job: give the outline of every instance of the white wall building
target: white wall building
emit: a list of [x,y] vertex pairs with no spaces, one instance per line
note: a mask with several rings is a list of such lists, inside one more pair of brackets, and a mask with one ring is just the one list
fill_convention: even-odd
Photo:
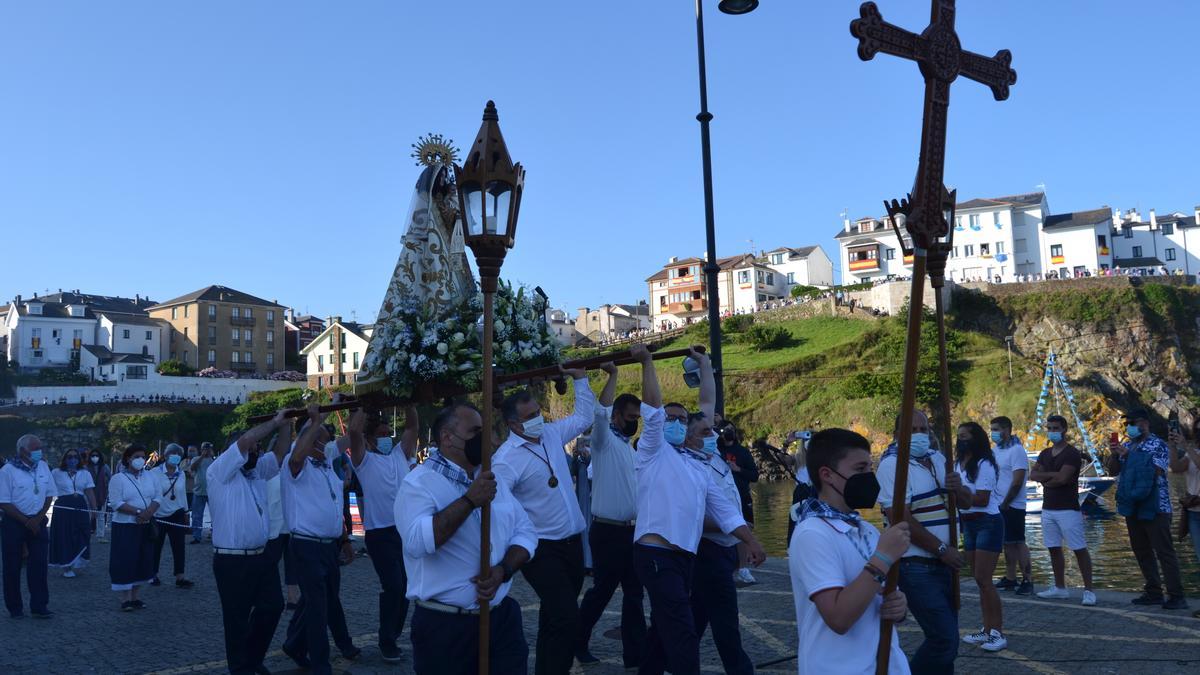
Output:
[[105,347],[114,354],[137,354],[151,357],[154,364],[161,361],[165,344],[164,339],[169,327],[146,316],[100,313],[98,321],[96,343]]
[[575,321],[570,319],[566,311],[562,309],[546,309],[546,316],[547,325],[550,332],[556,339],[560,346],[567,347],[575,345],[583,336],[577,331]]
[[68,305],[46,301],[37,297],[25,300],[19,296],[11,303],[5,320],[9,335],[7,356],[9,360],[18,362],[20,369],[27,372],[49,367],[68,368],[81,348],[95,342],[97,320],[86,305],[77,303]]
[[309,388],[316,389],[354,383],[366,354],[374,326],[342,321],[337,315],[328,320],[325,330],[299,352],[307,361],[306,374]]
[[807,246],[798,248],[782,247],[762,253],[761,260],[784,277],[789,289],[793,286],[829,287],[834,284],[833,266],[832,261],[820,246]]
[[790,286],[785,275],[751,255],[745,255],[726,264],[718,275],[721,315],[752,313],[761,304],[780,300],[787,297]]
[[1098,209],[1064,214],[1054,214],[1046,217],[1042,227],[1043,239],[1040,245],[1044,271],[1054,273],[1062,279],[1077,276],[1083,273],[1093,273],[1113,267],[1112,212],[1107,206]]
[[594,309],[580,306],[574,326],[576,332],[594,342],[619,338],[631,332],[650,328],[650,308],[644,301],[636,305],[622,304],[606,304]]

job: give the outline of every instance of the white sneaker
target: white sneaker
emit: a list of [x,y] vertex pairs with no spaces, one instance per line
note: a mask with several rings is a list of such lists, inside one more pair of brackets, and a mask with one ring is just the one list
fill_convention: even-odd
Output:
[[979,632],[964,635],[962,639],[965,643],[973,645],[980,645],[985,643],[989,638],[989,633],[985,630],[982,627]]
[[68,569],[67,571],[62,574],[63,579],[64,578],[74,578],[77,576],[73,570]]
[[1081,604],[1085,606],[1094,606],[1097,604],[1097,600],[1096,596],[1093,592],[1089,590],[1085,590],[1082,596],[1082,600]]
[[757,583],[755,579],[748,568],[740,568],[736,574],[738,581],[748,584],[753,584]]
[[[1037,593],[1037,597],[1045,599],[1068,599],[1070,596],[1068,589],[1052,586],[1048,589]],[[1093,605],[1094,603],[1094,595],[1093,597]]]
[[980,646],[985,650],[991,652],[996,652],[1005,649],[1008,644],[1007,640],[997,629],[992,629],[989,634],[987,640]]

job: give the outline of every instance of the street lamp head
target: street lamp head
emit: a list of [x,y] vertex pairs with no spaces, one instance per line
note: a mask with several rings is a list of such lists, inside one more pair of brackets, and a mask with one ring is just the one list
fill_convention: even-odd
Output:
[[[520,203],[523,191],[524,171],[520,164],[512,161],[498,125],[498,115],[494,102],[488,101],[479,132],[461,167],[457,169],[457,186],[465,240],[479,258],[482,246],[486,247],[489,255],[494,256],[498,246],[501,260],[506,249],[514,245]],[[486,276],[483,269],[480,274]]]
[[738,15],[750,13],[756,9],[759,4],[759,0],[720,0],[718,7],[719,11],[732,15]]

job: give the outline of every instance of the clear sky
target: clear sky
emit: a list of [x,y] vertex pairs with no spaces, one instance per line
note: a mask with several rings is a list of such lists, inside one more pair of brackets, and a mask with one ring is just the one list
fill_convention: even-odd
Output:
[[[0,10],[0,298],[62,288],[163,300],[212,284],[223,284],[322,316],[336,314],[372,321],[399,250],[402,223],[418,170],[409,156],[414,139],[433,130],[469,146],[486,100],[495,98],[511,153],[529,172],[516,245],[503,276],[546,288],[554,306],[573,308],[646,298],[645,280],[672,255],[699,255],[705,250],[692,1],[307,0],[90,1],[8,2]],[[986,54],[1008,47],[1020,77],[1008,102],[996,103],[984,86],[961,79],[953,86],[946,177],[964,199],[1033,191],[1044,183],[1053,212],[1112,206],[1189,212],[1200,200],[1200,3],[1185,1],[959,1],[959,33],[965,47]],[[922,103],[917,66],[885,55],[861,63],[848,29],[857,1],[766,0],[748,16],[725,16],[706,0],[719,255],[786,245],[821,244],[833,258],[840,214],[878,215],[882,199],[904,195],[915,173]],[[885,19],[919,32],[929,20],[927,1],[879,0]]]

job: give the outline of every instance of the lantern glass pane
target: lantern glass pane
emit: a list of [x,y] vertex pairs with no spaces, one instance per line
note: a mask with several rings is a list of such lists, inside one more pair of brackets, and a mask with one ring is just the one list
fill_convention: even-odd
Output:
[[487,185],[487,219],[487,229],[489,234],[495,234],[499,232],[506,232],[509,219],[509,213],[512,201],[512,186],[508,183],[493,181]]
[[483,212],[484,198],[482,189],[476,185],[461,187],[463,191],[466,210],[462,217],[466,226],[467,236],[477,236],[483,234]]

